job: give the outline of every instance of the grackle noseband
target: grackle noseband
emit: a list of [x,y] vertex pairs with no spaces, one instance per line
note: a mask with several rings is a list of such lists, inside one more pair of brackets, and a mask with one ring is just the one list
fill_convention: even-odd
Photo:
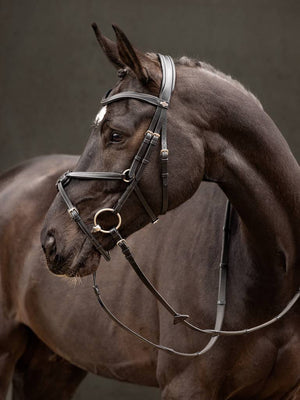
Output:
[[[208,351],[215,343],[219,336],[226,336],[241,335],[253,332],[270,325],[278,320],[288,312],[300,297],[300,288],[282,312],[267,322],[248,329],[229,331],[221,330],[225,313],[226,297],[226,284],[229,256],[230,234],[230,225],[232,208],[228,200],[226,208],[221,258],[219,273],[219,283],[216,318],[214,329],[201,329],[187,321],[188,315],[178,313],[156,289],[144,274],[133,257],[127,244],[118,231],[122,222],[120,212],[130,195],[134,192],[153,223],[157,222],[157,217],[144,197],[138,185],[144,170],[149,162],[152,153],[160,139],[161,145],[160,155],[162,188],[162,205],[161,214],[165,214],[168,209],[168,163],[167,130],[167,112],[172,93],[175,86],[175,66],[171,57],[158,54],[162,72],[162,79],[160,93],[158,97],[148,94],[130,91],[109,95],[102,99],[101,104],[106,105],[124,99],[136,99],[150,104],[156,107],[151,123],[137,152],[129,168],[122,172],[77,172],[67,171],[57,180],[57,188],[67,206],[70,217],[77,223],[79,227],[88,238],[99,253],[109,262],[110,258],[109,254],[96,239],[93,233],[100,232],[107,234],[111,234],[115,242],[120,248],[133,269],[148,289],[173,317],[174,324],[181,323],[193,330],[210,335],[211,339],[202,350],[192,353],[179,352],[171,348],[154,343],[132,330],[117,318],[109,309],[102,300],[99,288],[96,282],[96,273],[93,274],[93,287],[99,303],[106,313],[120,326],[128,332],[156,348],[173,354],[190,357],[201,355]],[[71,179],[89,180],[93,179],[108,180],[120,180],[127,183],[127,187],[113,208],[104,208],[97,211],[94,217],[94,224],[92,231],[82,220],[77,209],[72,203],[65,190]],[[117,216],[118,221],[116,226],[105,230],[98,221],[103,212],[110,212]]]

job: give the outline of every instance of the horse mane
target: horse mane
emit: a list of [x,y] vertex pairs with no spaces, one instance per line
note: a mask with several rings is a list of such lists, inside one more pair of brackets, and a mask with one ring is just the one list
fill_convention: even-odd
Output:
[[[229,75],[224,73],[208,63],[191,58],[186,56],[182,56],[181,58],[175,60],[175,64],[182,65],[194,68],[201,68],[213,74],[217,77],[225,80],[230,83],[235,87],[247,94],[250,97],[257,103],[259,107],[263,109],[262,105],[256,96],[250,91],[245,88],[240,82],[233,78]],[[145,53],[154,60],[157,59],[157,55],[154,53]]]
[[229,82],[234,86],[245,93],[249,96],[263,109],[262,105],[255,95],[250,91],[245,88],[240,82],[233,78],[229,75],[224,73],[208,63],[187,57],[188,56],[183,56],[175,61],[176,64],[192,67],[198,67],[203,69],[211,73],[212,73],[218,77],[225,80]]

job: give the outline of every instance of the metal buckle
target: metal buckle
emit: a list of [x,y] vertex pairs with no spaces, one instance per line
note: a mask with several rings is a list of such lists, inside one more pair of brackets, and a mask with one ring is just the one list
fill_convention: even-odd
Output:
[[160,138],[160,134],[158,133],[153,132],[153,136],[158,137],[156,138]]
[[67,211],[69,215],[72,219],[75,219],[78,214],[79,216],[79,212],[77,208],[75,207],[71,207],[73,208],[67,209]]
[[123,244],[126,244],[126,240],[123,238],[121,239],[117,242],[117,244],[119,247]]
[[[120,228],[122,221],[120,214],[115,212],[115,210],[111,208],[104,208],[102,209],[101,209],[97,212],[96,213],[94,217],[94,225],[92,229],[92,233],[99,232],[106,233],[106,234],[111,232],[112,229],[115,228],[116,230]],[[113,227],[109,230],[106,230],[102,228],[100,224],[97,224],[97,217],[104,212],[111,212],[115,215],[116,215],[118,219],[118,223],[116,227]]]
[[168,156],[169,152],[169,150],[167,149],[161,149],[160,154],[163,156]]

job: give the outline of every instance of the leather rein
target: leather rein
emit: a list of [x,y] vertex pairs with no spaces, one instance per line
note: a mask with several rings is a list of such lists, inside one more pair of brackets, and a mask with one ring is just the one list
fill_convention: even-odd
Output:
[[[219,269],[219,283],[215,324],[213,329],[202,329],[187,321],[188,315],[177,312],[157,290],[143,272],[135,260],[125,240],[121,235],[119,231],[122,222],[120,212],[123,206],[131,194],[135,193],[152,222],[156,223],[158,219],[142,193],[138,184],[154,150],[160,140],[161,146],[160,155],[162,190],[162,205],[161,214],[165,214],[168,209],[168,160],[167,133],[167,111],[175,83],[176,76],[174,63],[171,57],[158,54],[162,70],[162,79],[160,93],[158,97],[149,94],[127,91],[108,96],[101,100],[101,104],[105,105],[124,99],[136,99],[150,104],[156,107],[151,123],[137,152],[129,168],[122,172],[88,172],[68,171],[59,178],[56,185],[61,196],[67,206],[67,210],[70,216],[91,242],[97,251],[109,262],[110,255],[95,238],[94,233],[99,232],[111,234],[114,240],[141,281],[173,318],[174,325],[181,323],[195,331],[212,336],[204,348],[198,351],[190,353],[180,352],[168,347],[152,342],[127,326],[114,315],[103,301],[100,290],[96,282],[96,271],[93,275],[93,288],[100,305],[110,318],[122,328],[142,341],[158,349],[172,354],[189,357],[199,356],[211,349],[220,336],[234,336],[250,333],[271,325],[282,317],[290,310],[300,297],[300,288],[284,309],[277,316],[266,322],[248,329],[238,330],[222,330],[226,304],[226,284],[229,258],[230,238],[230,227],[232,210],[231,203],[227,201],[223,231],[223,236],[221,258]],[[104,180],[123,180],[128,186],[113,208],[104,208],[97,211],[94,216],[94,225],[92,229],[82,220],[78,210],[73,204],[66,192],[65,188],[72,179],[89,180],[99,179]],[[116,226],[109,229],[103,229],[97,220],[103,212],[111,212],[119,219]]]

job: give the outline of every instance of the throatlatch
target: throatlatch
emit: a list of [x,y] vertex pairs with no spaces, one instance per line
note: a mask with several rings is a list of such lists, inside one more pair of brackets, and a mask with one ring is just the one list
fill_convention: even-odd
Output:
[[[129,168],[122,172],[88,172],[68,171],[57,180],[57,188],[67,206],[69,215],[78,225],[91,242],[97,251],[109,262],[110,255],[95,238],[94,233],[99,232],[111,234],[115,241],[122,251],[132,268],[143,283],[165,309],[172,315],[174,324],[183,323],[187,327],[198,332],[207,334],[211,336],[210,341],[202,350],[192,353],[182,353],[171,348],[154,343],[132,330],[118,319],[109,309],[102,300],[99,288],[96,282],[96,273],[93,274],[93,287],[99,303],[106,313],[121,327],[141,340],[161,350],[178,355],[192,357],[203,354],[213,347],[219,336],[241,335],[252,332],[265,327],[275,322],[288,312],[300,297],[300,288],[282,312],[272,319],[260,325],[248,329],[233,331],[227,331],[221,330],[225,313],[226,299],[226,281],[228,266],[230,238],[231,207],[229,201],[226,208],[221,259],[219,271],[219,285],[215,329],[203,329],[199,328],[188,321],[189,315],[178,313],[156,289],[142,271],[136,262],[126,242],[118,230],[121,225],[121,209],[131,194],[135,193],[153,223],[157,221],[157,217],[143,195],[138,185],[153,152],[159,141],[161,142],[160,158],[161,166],[162,196],[162,204],[161,213],[164,214],[168,209],[168,163],[167,130],[167,112],[172,92],[175,85],[175,66],[171,57],[158,54],[162,70],[162,81],[159,97],[148,94],[128,91],[106,96],[101,102],[104,106],[123,99],[136,99],[150,104],[156,107],[152,120],[137,153],[134,158]],[[71,201],[66,192],[65,187],[70,183],[71,179],[90,180],[121,180],[127,184],[127,188],[113,207],[104,208],[97,211],[94,216],[94,225],[91,230],[81,218],[78,210]],[[103,212],[110,212],[117,216],[118,220],[117,225],[109,229],[104,229],[99,221]]]

